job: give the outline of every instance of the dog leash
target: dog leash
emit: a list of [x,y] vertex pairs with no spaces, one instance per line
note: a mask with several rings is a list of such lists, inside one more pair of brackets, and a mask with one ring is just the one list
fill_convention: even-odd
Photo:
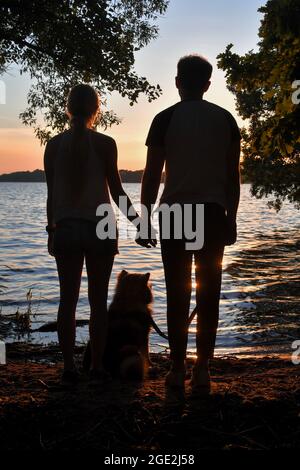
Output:
[[[153,318],[151,316],[151,324],[156,332],[163,338],[167,340],[168,340],[168,337],[166,333],[162,332],[162,331],[157,324]],[[188,321],[188,326],[190,326],[197,313],[197,306],[196,306],[190,315]]]

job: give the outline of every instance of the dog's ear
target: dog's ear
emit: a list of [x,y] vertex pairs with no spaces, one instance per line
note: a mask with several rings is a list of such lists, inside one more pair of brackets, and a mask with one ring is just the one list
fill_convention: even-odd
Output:
[[150,277],[150,273],[146,273],[144,276],[146,283],[148,283]]
[[118,278],[118,280],[122,280],[124,277],[128,275],[128,272],[126,270],[122,270],[119,275]]

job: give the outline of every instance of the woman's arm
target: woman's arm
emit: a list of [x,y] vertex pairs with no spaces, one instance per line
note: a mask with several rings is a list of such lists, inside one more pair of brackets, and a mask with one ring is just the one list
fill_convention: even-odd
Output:
[[[130,199],[127,194],[124,190],[122,184],[119,173],[117,159],[118,161],[117,148],[116,144],[113,140],[107,161],[107,177],[109,188],[112,198],[121,211],[123,208],[121,203],[120,205],[120,197],[123,197],[125,202],[124,207],[127,207],[127,212],[123,212],[130,222],[134,223],[141,219],[139,219],[139,215],[136,211]],[[150,245],[155,246],[156,244],[156,240],[149,239],[141,241],[140,239],[137,240],[139,244],[149,247]],[[135,223],[135,224],[139,231],[139,226]]]
[[49,228],[54,227],[53,214],[52,200],[53,192],[53,188],[54,174],[51,155],[52,155],[51,148],[52,147],[50,142],[48,142],[45,149],[44,156],[44,166],[47,188],[47,223]]
[[124,197],[127,204],[128,212],[126,213],[123,212],[130,222],[134,222],[138,217],[139,219],[139,214],[135,210],[132,204],[130,199],[124,190],[120,177],[118,169],[118,165],[117,160],[118,159],[117,152],[117,147],[114,141],[111,145],[109,154],[107,160],[106,169],[107,167],[107,179],[111,196],[116,205],[122,210],[122,205],[120,208],[120,197]]
[[52,149],[52,145],[50,140],[46,146],[44,154],[44,166],[47,188],[47,201],[46,205],[47,217],[48,244],[48,251],[51,256],[53,256],[53,233],[55,226],[53,216],[53,207],[52,203],[53,197],[53,191],[54,173],[53,166]]

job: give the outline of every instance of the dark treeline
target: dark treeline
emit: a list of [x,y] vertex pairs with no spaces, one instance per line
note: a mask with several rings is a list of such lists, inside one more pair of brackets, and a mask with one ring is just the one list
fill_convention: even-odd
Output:
[[[24,171],[16,172],[5,174],[0,175],[0,182],[45,182],[45,176],[43,170],[37,169],[33,171]],[[120,175],[123,182],[128,183],[140,183],[142,178],[143,170],[120,170]]]
[[39,170],[37,169],[31,172],[29,171],[11,172],[13,173],[4,174],[0,175],[0,182],[45,182],[45,175],[43,170]]
[[[0,182],[45,182],[45,176],[43,170],[37,169],[33,171],[22,171],[9,173],[0,175]],[[122,182],[127,183],[140,183],[143,175],[143,170],[120,170],[120,174]],[[249,183],[250,181],[246,174],[242,170],[242,183]],[[164,182],[164,172],[162,178],[162,182]]]

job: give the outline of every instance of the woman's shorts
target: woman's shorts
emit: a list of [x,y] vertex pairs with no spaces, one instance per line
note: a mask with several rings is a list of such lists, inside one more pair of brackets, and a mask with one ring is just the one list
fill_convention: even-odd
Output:
[[61,220],[56,224],[56,228],[54,233],[53,246],[54,255],[80,254],[87,255],[85,254],[98,255],[114,255],[118,254],[118,239],[110,239],[108,238],[103,240],[99,239],[96,232],[97,222],[81,219],[70,218]]

